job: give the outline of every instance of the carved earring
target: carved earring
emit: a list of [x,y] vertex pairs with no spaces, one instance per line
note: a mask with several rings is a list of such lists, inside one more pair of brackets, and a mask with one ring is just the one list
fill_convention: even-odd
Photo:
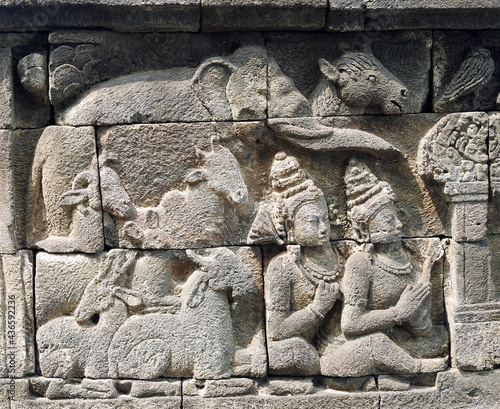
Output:
[[291,220],[286,220],[285,224],[285,228],[287,236],[287,244],[294,243],[295,241],[293,229],[293,221]]
[[361,242],[369,242],[370,240],[370,235],[369,231],[368,222],[362,221],[358,223],[359,227],[357,230],[358,236],[358,237]]

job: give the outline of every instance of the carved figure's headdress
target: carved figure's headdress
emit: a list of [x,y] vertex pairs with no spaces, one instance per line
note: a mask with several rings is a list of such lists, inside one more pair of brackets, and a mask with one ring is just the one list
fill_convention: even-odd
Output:
[[306,174],[295,157],[288,156],[283,152],[279,152],[275,156],[270,173],[270,177],[273,190],[271,203],[262,205],[253,223],[248,237],[251,243],[276,242],[280,244],[287,242],[287,237],[286,222],[293,220],[298,209],[308,203],[313,203],[324,197],[323,193]]
[[358,234],[361,241],[368,239],[362,235],[363,227],[375,214],[382,206],[395,200],[394,192],[391,186],[386,182],[380,181],[365,164],[355,159],[351,159],[346,169],[344,180],[346,185],[347,204],[348,208],[347,216],[352,226]]

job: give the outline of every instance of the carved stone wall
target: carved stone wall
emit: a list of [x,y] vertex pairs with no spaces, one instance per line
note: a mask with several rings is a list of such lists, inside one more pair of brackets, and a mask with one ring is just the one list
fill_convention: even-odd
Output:
[[149,1],[6,0],[0,6],[0,409],[43,408],[465,408],[500,408],[500,113],[500,4],[477,2],[309,1],[247,1],[205,0]]

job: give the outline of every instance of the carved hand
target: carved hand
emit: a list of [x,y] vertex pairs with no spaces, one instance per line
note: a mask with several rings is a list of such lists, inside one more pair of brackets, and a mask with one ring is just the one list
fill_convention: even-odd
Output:
[[314,308],[324,316],[333,306],[338,296],[339,292],[339,284],[335,282],[331,283],[327,283],[322,280],[316,290],[315,297],[312,303],[312,307]]
[[396,308],[397,319],[401,322],[417,319],[421,314],[423,308],[425,308],[431,294],[430,283],[420,283],[416,283],[407,285],[400,298],[395,308]]

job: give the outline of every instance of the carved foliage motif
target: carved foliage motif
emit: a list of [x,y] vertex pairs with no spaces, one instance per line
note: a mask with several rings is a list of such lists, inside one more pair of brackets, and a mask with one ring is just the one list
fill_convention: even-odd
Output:
[[488,148],[486,144],[488,133],[488,116],[482,112],[474,114],[459,114],[449,115],[441,119],[421,141],[418,161],[420,174],[431,177],[439,183],[456,182],[483,182],[488,180]]

